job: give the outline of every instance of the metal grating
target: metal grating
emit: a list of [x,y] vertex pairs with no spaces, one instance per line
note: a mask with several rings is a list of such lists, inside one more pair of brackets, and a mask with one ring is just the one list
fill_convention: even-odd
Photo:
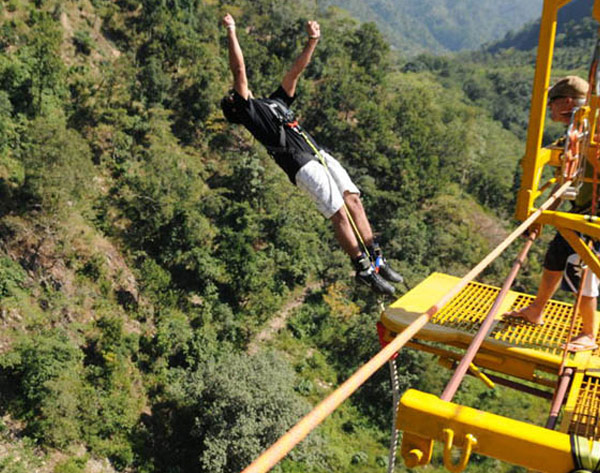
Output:
[[585,376],[583,382],[579,391],[575,409],[569,427],[569,433],[578,435],[595,440],[600,440],[600,378],[592,376]]
[[[566,341],[572,310],[572,305],[555,301],[550,301],[545,308],[544,315],[545,322],[543,326],[536,326],[519,319],[515,319],[497,322],[490,337],[511,344],[535,349],[554,354],[562,354],[561,345]],[[500,290],[495,287],[479,283],[472,282],[440,310],[432,319],[432,323],[470,333],[476,333],[492,305]],[[517,310],[528,305],[533,301],[534,297],[527,295],[519,295],[513,304],[510,310]],[[575,325],[575,333],[578,333],[581,327],[579,319]]]
[[[565,343],[568,336],[572,314],[572,305],[565,303],[551,300],[546,305],[544,312],[544,326],[536,326],[519,319],[500,322],[491,336],[495,339],[500,340],[516,345],[523,345],[534,348],[542,349],[547,352],[555,354],[562,354],[561,345]],[[519,295],[513,304],[510,310],[517,310],[532,303],[535,297],[527,295]],[[574,334],[578,333],[581,329],[581,322],[579,318],[575,321]]]
[[482,322],[489,311],[493,303],[495,298],[499,292],[498,288],[474,282],[471,282],[442,308],[432,319],[433,323],[450,327],[459,330],[470,332],[476,332]]

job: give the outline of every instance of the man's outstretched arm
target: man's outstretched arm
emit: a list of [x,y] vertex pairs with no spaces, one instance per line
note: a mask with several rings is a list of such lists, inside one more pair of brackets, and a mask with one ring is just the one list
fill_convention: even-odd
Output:
[[226,14],[222,21],[227,31],[228,42],[229,60],[230,68],[233,75],[234,83],[234,88],[240,96],[247,100],[249,95],[248,84],[243,54],[237,38],[234,18],[230,14]]
[[299,77],[309,63],[320,37],[320,25],[315,21],[308,21],[306,28],[308,35],[308,41],[305,47],[283,79],[281,84],[288,96],[293,97],[295,93],[297,83]]

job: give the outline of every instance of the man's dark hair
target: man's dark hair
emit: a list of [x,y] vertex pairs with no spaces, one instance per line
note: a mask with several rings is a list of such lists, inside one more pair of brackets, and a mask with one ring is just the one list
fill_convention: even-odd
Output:
[[241,123],[241,119],[239,111],[237,108],[234,96],[234,90],[231,90],[221,101],[221,108],[225,117],[228,122],[232,123],[237,124]]

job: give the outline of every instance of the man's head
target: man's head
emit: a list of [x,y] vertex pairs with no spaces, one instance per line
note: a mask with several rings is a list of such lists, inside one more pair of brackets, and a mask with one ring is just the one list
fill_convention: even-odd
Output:
[[588,81],[576,76],[566,76],[558,81],[548,92],[548,106],[550,106],[551,120],[568,124],[571,118],[572,112],[574,108],[584,105],[589,87]]
[[236,124],[242,123],[241,122],[240,112],[237,108],[234,95],[235,91],[232,89],[221,101],[221,108],[225,117],[228,122]]

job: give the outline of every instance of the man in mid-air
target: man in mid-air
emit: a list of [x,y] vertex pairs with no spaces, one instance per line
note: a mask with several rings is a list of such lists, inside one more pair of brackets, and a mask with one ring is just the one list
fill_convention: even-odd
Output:
[[392,295],[396,289],[390,283],[402,282],[402,277],[394,271],[383,257],[381,249],[374,239],[372,230],[360,199],[360,192],[340,163],[326,151],[322,149],[312,137],[300,127],[289,108],[295,99],[296,87],[299,77],[309,63],[321,35],[319,23],[310,20],[306,26],[308,36],[306,45],[282,80],[281,85],[267,98],[255,99],[249,89],[243,54],[237,38],[234,18],[228,14],[221,20],[227,31],[230,69],[233,75],[233,90],[220,102],[224,115],[229,122],[243,125],[263,145],[295,185],[305,192],[315,201],[320,212],[332,222],[337,240],[343,249],[350,257],[356,270],[356,278],[381,294]]

